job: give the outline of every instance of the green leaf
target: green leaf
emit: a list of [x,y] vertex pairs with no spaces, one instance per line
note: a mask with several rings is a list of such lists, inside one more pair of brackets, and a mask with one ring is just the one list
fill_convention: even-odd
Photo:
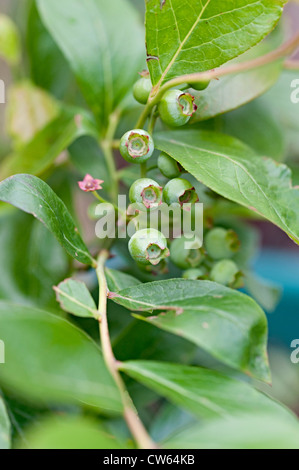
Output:
[[187,0],[184,4],[179,0],[147,0],[146,19],[146,38],[148,59],[148,64],[153,84],[160,85],[171,79],[184,74],[206,71],[217,67],[245,52],[271,32],[280,17],[285,0],[246,0],[237,0],[233,3],[228,0]]
[[183,409],[179,408],[168,402],[164,402],[161,407],[158,414],[156,415],[152,421],[150,429],[151,435],[155,442],[163,441],[170,438],[170,436],[175,434],[179,431],[185,429],[190,426],[191,423],[197,422],[197,419],[189,413],[185,412]]
[[105,272],[107,280],[109,290],[115,292],[117,292],[121,290],[141,284],[139,280],[134,277],[130,275],[117,270],[111,269],[106,268]]
[[293,179],[293,183],[295,186],[299,186],[299,166],[297,162],[289,164],[289,166],[292,172]]
[[[10,422],[7,413],[5,405],[1,397],[0,398],[0,450],[9,449],[10,447]],[[1,364],[0,367],[2,367]]]
[[284,71],[277,83],[264,95],[258,99],[258,103],[262,108],[276,119],[280,126],[287,144],[288,156],[299,159],[299,141],[298,106],[298,91],[299,87],[298,76],[298,71]]
[[190,123],[203,121],[233,110],[253,100],[267,91],[270,87],[274,85],[278,78],[281,71],[279,64],[275,63],[269,66],[256,69],[246,73],[242,73],[231,76],[225,76],[218,80],[213,81],[205,91],[199,93],[192,90],[191,92],[195,97],[195,102],[198,108]]
[[69,98],[77,92],[74,77],[64,57],[42,22],[38,13],[35,0],[29,7],[26,29],[26,50],[28,58],[28,64],[31,78],[34,83],[48,91],[59,99],[64,99]]
[[[135,320],[125,327],[121,329],[118,335],[113,339],[113,349],[118,360],[123,361],[134,360],[138,359],[143,360],[153,360],[157,361],[163,358],[163,361],[188,363],[194,360],[197,348],[193,343],[179,336],[174,335],[162,330],[158,330],[149,323],[142,322]],[[126,311],[121,311],[122,315],[125,316]]]
[[67,321],[59,317],[31,307],[20,306],[5,302],[0,302],[0,324],[1,338],[4,342],[7,360],[5,364],[1,366],[1,383],[18,395],[32,402],[45,403],[70,403],[83,404],[98,408],[106,413],[120,413],[122,409],[121,400],[116,386],[105,365],[100,349],[86,334]]
[[242,107],[215,119],[207,122],[201,123],[202,130],[212,130],[236,137],[249,146],[260,156],[267,156],[272,158],[277,161],[284,161],[286,154],[286,145],[284,133],[277,119],[257,100],[256,100]]
[[[249,71],[232,75],[223,76],[218,80],[213,80],[207,89],[203,91],[192,90],[192,93],[195,97],[195,102],[198,108],[196,112],[192,118],[191,123],[206,120],[235,109],[253,100],[264,93],[275,84],[282,70],[282,61],[277,61],[262,67],[259,67]],[[276,31],[267,39],[230,63],[240,63],[255,59],[272,51],[281,45],[282,38],[277,38]],[[255,124],[254,120],[251,124],[251,126]]]
[[119,171],[119,178],[129,189],[131,186],[138,178],[140,174],[140,168],[138,168],[138,165],[131,165],[129,166],[124,168]]
[[206,423],[205,425],[195,424],[171,437],[162,444],[162,447],[169,449],[299,449],[299,425],[297,420],[284,419],[280,416],[275,416],[270,413],[262,413],[253,413],[227,419],[214,420],[210,423]]
[[254,273],[250,271],[246,271],[245,276],[245,288],[254,299],[268,312],[273,312],[276,308],[278,304],[281,299],[282,293],[282,287],[272,282],[262,278],[258,276]]
[[120,369],[134,379],[140,382],[177,405],[185,409],[200,418],[212,418],[220,416],[225,416],[252,411],[258,412],[259,411],[287,414],[291,414],[288,410],[263,394],[255,390],[247,384],[228,377],[218,372],[211,370],[197,367],[183,366],[178,364],[174,364],[145,361],[132,361],[120,364]]
[[23,81],[13,86],[10,90],[7,109],[7,132],[13,140],[16,147],[19,148],[33,139],[37,132],[41,130],[59,114],[59,105],[50,95],[43,90],[35,86],[28,81]]
[[246,106],[227,114],[223,117],[224,121],[222,132],[237,138],[241,140],[253,149],[259,156],[267,156],[279,161],[284,161],[286,154],[285,138],[281,127],[276,119],[265,108],[260,105],[258,101],[254,101]]
[[201,182],[217,193],[254,211],[272,222],[286,232],[295,242],[299,244],[299,215],[298,211],[299,199],[299,190],[292,187],[290,170],[284,165],[267,158],[262,158],[256,155],[251,149],[241,142],[229,136],[212,132],[188,130],[174,133],[173,131],[155,134],[155,144],[158,149],[167,153],[182,164],[185,169]]
[[[11,424],[11,431],[13,443],[12,448],[16,448],[16,441],[26,443],[24,442],[25,436],[25,432],[26,428],[35,422],[40,420],[45,414],[45,413],[49,412],[49,407],[32,403],[30,404],[24,400],[20,400],[17,398],[15,393],[13,393],[8,396],[8,392],[6,389],[5,398],[5,402],[7,410],[9,410],[9,416]],[[165,433],[159,440],[161,440],[170,435]]]
[[96,139],[90,136],[83,136],[78,139],[69,147],[68,152],[72,163],[82,176],[82,179],[86,174],[90,174],[94,177],[105,181],[102,185],[104,191],[108,193],[111,186],[111,176],[108,170],[105,158],[104,157],[103,152]]
[[208,351],[212,355],[221,361],[248,374],[263,380],[269,380],[269,373],[266,350],[267,332],[267,323],[264,313],[256,303],[250,298],[241,293],[208,281],[192,281],[180,279],[175,279],[144,284],[115,293],[109,295],[117,303],[133,311],[149,312],[158,311],[163,312],[150,317],[137,317],[167,331],[171,332],[192,342]]
[[67,275],[68,265],[67,255],[57,241],[47,229],[36,220],[28,215],[18,211],[13,211],[12,213],[4,214],[0,218],[0,298],[3,300],[8,300],[23,304],[30,304],[41,307],[56,307],[55,297],[51,287],[59,282]]
[[58,156],[72,143],[81,136],[88,135],[97,137],[97,130],[93,122],[84,110],[63,109],[56,118],[49,123],[34,136],[32,140],[22,147],[6,157],[0,165],[0,174],[2,179],[17,173],[29,173],[39,175],[50,167]]
[[79,233],[66,207],[62,201],[45,182],[34,176],[30,175],[16,175],[7,179],[0,183],[0,200],[8,203],[32,215],[39,220],[50,230],[60,243],[71,256],[78,261],[84,264],[93,265],[95,262],[90,254]]
[[50,449],[54,450],[59,449],[71,449],[75,450],[80,449],[123,449],[128,448],[125,444],[121,442],[115,437],[108,433],[103,424],[99,423],[92,419],[80,416],[76,417],[67,415],[62,417],[56,416],[49,416],[27,430],[25,434],[25,443],[20,447],[28,449]]
[[82,0],[50,0],[38,0],[37,4],[43,21],[49,31],[67,59],[76,77],[82,92],[88,104],[104,127],[107,125],[108,118],[111,113],[123,100],[138,77],[137,72],[143,68],[144,56],[144,47],[143,30],[137,13],[133,7],[124,0],[86,0],[83,5]]
[[54,288],[56,294],[57,300],[60,304],[61,308],[67,312],[79,317],[98,318],[99,315],[97,309],[96,305],[85,283],[84,282],[71,279],[67,279]]
[[291,350],[277,345],[271,345],[269,351],[271,372],[273,379],[273,383],[270,389],[267,384],[258,384],[257,386],[259,390],[270,395],[274,399],[282,402],[292,410],[296,410],[298,401],[299,378],[298,369],[292,362],[290,359]]

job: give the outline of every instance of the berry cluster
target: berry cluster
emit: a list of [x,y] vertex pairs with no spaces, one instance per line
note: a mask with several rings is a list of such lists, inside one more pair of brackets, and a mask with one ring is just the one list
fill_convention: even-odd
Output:
[[221,227],[216,227],[207,232],[204,239],[204,256],[201,264],[196,267],[199,269],[190,269],[185,272],[183,277],[189,279],[209,279],[215,282],[234,288],[240,288],[243,284],[243,276],[237,265],[232,259],[238,252],[240,248],[240,242],[236,233],[232,230],[228,230]]
[[237,265],[231,258],[239,251],[240,243],[235,232],[218,227],[208,231],[205,237],[205,242],[203,247],[201,247],[200,241],[195,238],[192,245],[185,236],[174,240],[170,246],[170,257],[172,262],[178,267],[183,270],[183,278],[197,280],[210,280],[230,287],[237,288],[241,287],[243,283],[242,274]]
[[[193,203],[198,201],[198,197],[195,189],[190,182],[182,178],[175,178],[169,181],[163,189],[156,181],[149,178],[141,178],[134,182],[129,191],[129,196],[131,203],[141,203],[146,210],[153,210],[158,208],[163,202],[169,205],[174,204],[178,207],[182,207],[185,202]],[[153,229],[144,229],[136,232],[129,244],[129,250],[134,260],[143,265],[155,266],[170,255],[170,251],[167,247],[167,241],[163,234],[157,230]]]
[[[240,243],[235,232],[219,227],[210,230],[206,233],[204,247],[197,237],[190,239],[185,236],[175,238],[172,242],[168,242],[165,236],[158,230],[151,228],[139,230],[134,234],[129,243],[129,250],[132,257],[142,269],[151,271],[154,267],[159,265],[161,273],[166,265],[166,258],[170,257],[173,264],[183,271],[183,277],[187,279],[209,279],[227,286],[238,288],[242,283],[242,274],[232,258],[239,251]],[[169,180],[163,189],[157,181],[146,177],[138,179],[130,188],[129,195],[131,203],[140,203],[146,212],[156,209],[162,202],[170,205],[175,204],[182,207],[187,203],[195,204],[199,199],[194,187],[188,180],[181,177],[185,171],[181,165],[166,153],[162,152],[158,157],[157,166],[161,174]],[[192,95],[181,90],[171,89],[164,94],[157,108],[158,113],[161,119],[166,125],[175,127],[185,125],[197,109]],[[120,141],[120,153],[127,162],[138,164],[145,164],[153,154],[155,146],[152,136],[143,129],[133,129],[125,134]],[[133,93],[136,100],[141,104],[145,104],[151,99],[152,85],[148,72],[144,72],[134,87]],[[197,90],[204,90],[210,83],[201,82],[189,86]]]

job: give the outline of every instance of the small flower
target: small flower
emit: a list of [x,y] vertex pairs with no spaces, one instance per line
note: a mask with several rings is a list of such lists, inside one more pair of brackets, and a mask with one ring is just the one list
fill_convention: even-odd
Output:
[[78,182],[80,189],[86,192],[91,192],[103,189],[101,185],[101,184],[105,182],[103,180],[95,179],[91,176],[92,175],[87,174],[84,179],[83,181]]

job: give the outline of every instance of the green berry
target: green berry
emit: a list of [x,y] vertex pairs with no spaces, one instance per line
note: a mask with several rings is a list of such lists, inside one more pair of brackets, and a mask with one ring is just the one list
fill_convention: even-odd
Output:
[[201,280],[206,279],[207,275],[207,270],[205,267],[201,267],[196,269],[195,268],[191,269],[189,269],[183,273],[183,277],[184,279],[195,280]]
[[151,81],[149,77],[141,77],[135,84],[133,88],[133,93],[135,100],[141,104],[146,104],[148,100],[150,93],[152,89],[152,85]]
[[197,107],[194,103],[194,97],[188,93],[183,92],[179,90],[172,89],[166,92],[160,102],[159,107],[159,113],[162,120],[167,125],[176,127],[181,126],[187,123],[195,112]]
[[242,275],[237,266],[233,261],[228,259],[223,259],[225,260],[220,261],[213,266],[210,276],[211,280],[218,283],[226,286],[238,288],[242,286]]
[[[183,236],[183,237],[175,239],[171,244],[170,249],[170,257],[172,262],[178,267],[184,270],[191,268],[195,268],[199,266],[202,262],[204,258],[200,240],[196,237],[191,240]],[[187,244],[191,245],[191,247],[186,247]]]
[[154,143],[152,138],[149,133],[148,133],[142,129],[135,129],[126,133],[122,138],[120,144],[120,152],[125,160],[131,163],[135,163],[140,164],[146,162],[152,155],[154,151]]
[[190,84],[190,87],[195,90],[200,91],[205,90],[209,85],[211,81],[209,80],[202,80],[198,82]]
[[184,179],[180,178],[176,178],[169,181],[165,187],[163,191],[163,198],[164,202],[170,205],[174,203],[178,203],[182,206],[187,203],[193,203],[198,202],[198,197],[195,189],[190,182]]
[[167,154],[163,152],[159,155],[158,160],[158,167],[160,171],[165,177],[170,179],[178,177],[183,171],[183,169],[181,165],[175,160]]
[[162,193],[163,189],[159,185],[158,183],[151,179],[147,178],[137,179],[133,184],[130,189],[129,195],[131,203],[143,203],[146,208],[149,209],[154,208],[161,204],[162,200]]
[[156,266],[163,260],[169,256],[169,250],[167,246],[167,241],[163,234],[155,229],[144,229],[135,233],[131,239],[129,243],[129,250],[132,258],[140,264],[145,265],[151,265]]
[[213,229],[206,235],[205,240],[205,246],[208,254],[212,259],[217,260],[226,258],[230,258],[239,250],[240,244],[237,234],[232,230],[227,230],[223,228],[218,227]]

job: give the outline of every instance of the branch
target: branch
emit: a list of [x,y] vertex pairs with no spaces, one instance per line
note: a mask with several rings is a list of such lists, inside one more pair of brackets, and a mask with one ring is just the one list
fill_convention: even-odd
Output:
[[118,370],[118,366],[112,349],[108,326],[107,311],[107,295],[108,291],[107,282],[104,270],[105,263],[109,257],[109,253],[103,250],[98,259],[97,273],[99,284],[99,295],[100,333],[102,349],[105,362],[119,390],[124,408],[124,418],[136,442],[141,449],[155,449],[157,447],[148,434],[143,424],[140,420],[136,410],[125,386]]

